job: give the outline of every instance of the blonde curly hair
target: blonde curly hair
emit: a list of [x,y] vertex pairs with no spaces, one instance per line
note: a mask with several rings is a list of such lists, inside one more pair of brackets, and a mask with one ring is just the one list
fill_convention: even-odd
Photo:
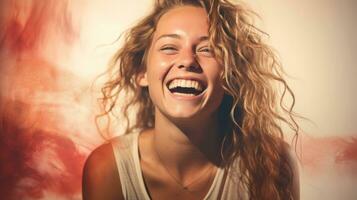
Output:
[[[112,60],[108,73],[110,77],[102,89],[103,97],[100,99],[103,111],[97,118],[108,117],[107,126],[110,126],[111,117],[109,116],[124,93],[127,101],[121,102],[123,116],[127,123],[125,134],[131,133],[134,129],[143,130],[154,127],[154,106],[149,96],[147,88],[140,87],[137,82],[138,75],[145,70],[148,50],[157,24],[161,16],[174,7],[186,5],[201,7],[206,10],[209,20],[209,41],[216,59],[224,68],[224,72],[221,76],[224,88],[226,93],[219,109],[221,123],[225,123],[226,128],[221,150],[221,154],[224,166],[229,167],[239,155],[239,169],[242,173],[241,180],[248,190],[251,199],[293,199],[291,189],[293,173],[289,163],[283,156],[284,135],[280,123],[282,122],[288,124],[295,134],[296,140],[300,129],[294,119],[296,115],[292,111],[295,101],[295,96],[283,78],[283,71],[274,52],[263,40],[264,33],[253,25],[253,20],[256,15],[242,4],[233,3],[227,0],[157,0],[151,13],[144,18],[126,33],[123,46],[117,51]],[[282,101],[287,94],[291,96],[292,102],[290,106],[285,106]],[[137,113],[135,121],[130,120],[129,114],[132,108],[136,108]],[[277,88],[283,88],[281,95]]]

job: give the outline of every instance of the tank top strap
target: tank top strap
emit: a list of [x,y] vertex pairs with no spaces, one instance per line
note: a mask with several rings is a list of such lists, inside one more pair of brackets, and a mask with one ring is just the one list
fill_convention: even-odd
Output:
[[140,162],[138,154],[138,140],[139,132],[135,132],[130,134],[124,135],[114,138],[111,142],[118,170],[121,183],[121,187],[124,199],[137,200],[150,200],[150,199],[146,191],[145,186],[142,179],[142,173],[140,169]]
[[240,169],[239,166],[239,162],[242,162],[241,161],[240,157],[237,157],[234,161],[233,163],[226,172],[225,171],[226,175],[223,191],[221,195],[221,199],[231,199],[244,200],[248,200],[249,198],[248,190],[242,181],[243,174]]

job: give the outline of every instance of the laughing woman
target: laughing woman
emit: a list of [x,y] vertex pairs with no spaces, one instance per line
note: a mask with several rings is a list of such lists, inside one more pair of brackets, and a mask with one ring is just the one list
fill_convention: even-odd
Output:
[[[284,142],[280,122],[284,122],[291,126],[297,137],[299,126],[295,123],[292,108],[286,108],[279,104],[285,93],[295,97],[281,75],[281,70],[275,56],[270,48],[262,42],[262,33],[251,24],[250,12],[241,5],[234,4],[226,0],[161,0],[156,2],[153,11],[128,32],[123,45],[115,55],[110,70],[112,77],[103,88],[103,99],[104,115],[108,116],[116,104],[119,95],[126,93],[129,99],[123,106],[126,119],[133,107],[137,109],[136,119],[129,124],[124,135],[113,138],[93,151],[85,163],[83,178],[83,196],[84,200],[97,199],[143,199],[205,199],[209,200],[224,199],[270,199],[299,199],[299,179],[297,163],[289,145]],[[285,92],[280,97],[275,89],[281,85]]]

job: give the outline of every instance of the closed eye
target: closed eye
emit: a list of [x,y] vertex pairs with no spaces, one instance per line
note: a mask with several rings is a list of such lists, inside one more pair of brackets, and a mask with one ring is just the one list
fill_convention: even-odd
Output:
[[172,46],[164,46],[160,48],[160,52],[161,51],[166,54],[175,54],[178,50],[176,47]]
[[213,55],[212,51],[210,47],[203,47],[198,49],[198,53],[203,54],[205,56],[212,56]]
[[164,47],[159,50],[176,50],[176,48],[172,47]]
[[203,48],[198,51],[205,52],[211,52],[211,49],[209,48]]

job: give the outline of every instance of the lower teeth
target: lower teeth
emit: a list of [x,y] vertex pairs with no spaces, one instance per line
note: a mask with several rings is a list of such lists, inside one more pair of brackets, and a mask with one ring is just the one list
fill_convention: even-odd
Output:
[[181,96],[196,96],[194,94],[190,93],[182,93],[174,92],[173,94]]

